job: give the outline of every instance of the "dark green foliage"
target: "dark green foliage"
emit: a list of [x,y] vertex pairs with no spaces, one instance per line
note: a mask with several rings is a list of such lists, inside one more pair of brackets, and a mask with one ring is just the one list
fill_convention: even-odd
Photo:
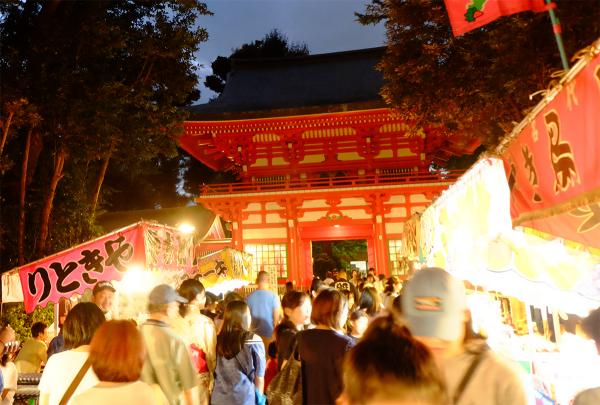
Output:
[[340,269],[350,269],[350,262],[353,261],[367,260],[367,244],[366,240],[342,240],[333,242],[332,253],[340,261]]
[[[465,143],[478,138],[483,145],[493,145],[514,126],[539,99],[530,100],[529,95],[548,86],[553,72],[562,69],[548,13],[525,12],[501,18],[479,29],[474,30],[460,37],[453,37],[443,0],[391,0],[386,2],[374,0],[367,7],[364,14],[357,14],[359,21],[365,24],[386,21],[387,35],[387,52],[380,65],[387,81],[381,93],[387,103],[398,108],[419,127],[444,131],[448,134],[459,134]],[[557,13],[561,21],[567,55],[572,56],[580,49],[589,45],[600,36],[600,1],[558,1]]]
[[231,70],[232,66],[232,60],[239,59],[252,59],[275,58],[291,56],[299,56],[308,55],[309,51],[306,44],[290,43],[286,36],[276,29],[274,29],[263,38],[244,45],[234,50],[232,54],[228,57],[218,56],[211,64],[213,74],[206,77],[204,85],[215,92],[220,93],[224,90],[228,74]]
[[387,11],[385,3],[385,0],[371,0],[371,3],[365,4],[365,13],[354,12],[358,22],[364,25],[377,24],[387,19]]
[[[210,14],[205,4],[197,0],[176,0],[153,2],[137,0],[115,1],[27,1],[0,2],[0,91],[3,128],[6,123],[8,108],[18,100],[27,100],[18,120],[14,121],[1,158],[0,193],[0,271],[16,265],[16,234],[22,159],[27,131],[33,128],[38,143],[31,149],[26,191],[26,261],[35,259],[40,228],[45,219],[40,213],[45,202],[50,201],[52,210],[49,219],[48,247],[41,253],[52,253],[95,236],[94,218],[97,208],[118,206],[121,198],[134,208],[181,204],[175,192],[179,170],[178,153],[174,137],[181,132],[186,114],[182,108],[198,98],[194,55],[208,33],[198,25],[199,16]],[[61,150],[67,153],[62,171],[54,160]],[[55,196],[48,192],[53,174],[59,179]],[[108,158],[107,180],[103,188],[104,175],[101,168]],[[94,190],[99,183],[101,192],[99,199],[93,202]],[[149,192],[126,192],[139,189]]]
[[312,243],[313,265],[313,273],[324,279],[326,272],[336,268],[339,270],[350,268],[350,262],[353,261],[367,260],[367,244],[366,240],[340,240],[338,241],[317,241]]
[[[42,322],[49,326],[53,324],[54,320],[54,304],[49,304],[46,308],[38,307],[30,314],[26,314],[22,303],[11,303],[2,305],[3,306],[2,318],[8,322],[15,331],[16,339],[22,342],[23,341],[31,337],[31,326],[36,322]],[[55,333],[52,329],[50,333]]]

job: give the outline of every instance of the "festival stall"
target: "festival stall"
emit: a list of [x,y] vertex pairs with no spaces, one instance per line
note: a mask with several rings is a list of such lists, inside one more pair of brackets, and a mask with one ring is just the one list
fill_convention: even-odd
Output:
[[593,283],[598,274],[599,257],[592,251],[572,246],[558,238],[548,240],[511,227],[509,200],[509,189],[501,160],[489,158],[480,161],[453,186],[429,207],[421,216],[422,254],[428,264],[448,269],[457,277],[490,290],[499,291],[537,306],[550,306],[568,313],[584,315],[591,309],[600,305],[600,288]]
[[145,294],[155,285],[162,282],[174,284],[190,275],[193,271],[193,235],[171,227],[147,222],[139,222],[95,239],[12,270],[2,275],[3,295],[3,302],[23,301],[26,312],[31,312],[37,306],[45,307],[50,302],[56,303],[62,298],[69,299],[73,296],[81,296],[89,292],[98,281],[113,281],[117,292],[114,317],[129,316],[141,311],[134,304],[136,295]]
[[443,267],[472,286],[469,297],[475,325],[486,332],[493,348],[522,363],[526,370],[532,372],[539,402],[567,404],[579,390],[597,384],[596,376],[600,375],[599,360],[593,346],[589,341],[562,330],[575,315],[585,316],[590,310],[600,305],[600,164],[596,157],[599,146],[600,123],[597,118],[600,107],[600,40],[578,55],[580,59],[558,84],[546,92],[544,98],[499,146],[495,153],[500,159],[490,157],[480,160],[422,214],[419,255],[427,265]]
[[100,281],[112,281],[116,291],[112,316],[116,318],[129,318],[141,321],[145,319],[147,294],[156,284],[165,283],[176,286],[188,278],[197,278],[204,283],[208,290],[217,294],[243,287],[255,279],[251,255],[229,248],[221,249],[203,256],[194,257],[199,250],[195,243],[193,234],[173,227],[142,221],[10,271],[2,275],[2,302],[24,302],[26,312],[31,312],[38,306],[44,307],[51,302],[56,303],[62,298],[88,298],[94,285]]
[[196,265],[194,270],[192,276],[200,278],[207,290],[216,295],[241,288],[253,282],[256,278],[253,262],[252,255],[232,248],[225,248],[223,249],[209,253],[196,259]]

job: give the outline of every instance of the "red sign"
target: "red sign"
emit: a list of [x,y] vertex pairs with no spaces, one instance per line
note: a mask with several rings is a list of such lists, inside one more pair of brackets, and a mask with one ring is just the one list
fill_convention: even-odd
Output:
[[136,225],[83,244],[76,247],[22,267],[19,271],[26,312],[31,312],[37,306],[45,306],[50,302],[56,302],[63,297],[67,298],[76,293],[81,295],[87,288],[92,288],[99,281],[105,281],[120,280],[123,276],[127,266],[136,263],[143,265],[145,256],[144,247],[144,232],[142,226]]
[[596,55],[570,80],[562,83],[562,87],[556,96],[542,108],[512,142],[504,154],[503,158],[511,193],[511,214],[514,226],[521,225],[600,249],[600,160],[598,156],[600,149],[600,55]]
[[491,22],[502,16],[505,16],[529,10],[539,12],[547,10],[543,0],[445,0],[446,7],[454,35],[459,36],[471,30],[478,28]]

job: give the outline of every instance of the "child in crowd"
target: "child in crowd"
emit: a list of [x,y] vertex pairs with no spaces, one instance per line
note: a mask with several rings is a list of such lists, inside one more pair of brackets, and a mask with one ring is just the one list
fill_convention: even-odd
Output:
[[[12,360],[14,356],[14,352],[7,350],[3,350],[3,353],[0,352],[1,359],[0,360],[0,371],[2,375],[4,383],[4,386],[1,392],[1,398],[0,405],[9,405],[13,404],[17,387],[18,371]],[[11,328],[7,322],[2,327],[2,331]]]
[[275,341],[269,343],[268,350],[268,359],[266,364],[265,379],[264,391],[266,392],[270,382],[275,376],[278,372],[277,346]]

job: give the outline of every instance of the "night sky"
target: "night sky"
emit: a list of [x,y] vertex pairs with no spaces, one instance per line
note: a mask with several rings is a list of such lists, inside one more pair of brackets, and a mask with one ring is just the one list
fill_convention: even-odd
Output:
[[205,88],[203,84],[205,76],[211,73],[210,64],[217,56],[229,56],[232,49],[261,38],[273,29],[277,28],[288,37],[290,42],[299,43],[306,43],[311,54],[315,54],[375,47],[384,45],[386,31],[382,23],[377,26],[363,26],[355,21],[354,11],[364,11],[364,5],[369,0],[214,0],[206,2],[215,16],[204,17],[199,21],[209,32],[209,40],[202,44],[197,58],[200,74],[199,87],[202,93],[201,99],[193,104],[204,103],[214,96],[213,92]]

